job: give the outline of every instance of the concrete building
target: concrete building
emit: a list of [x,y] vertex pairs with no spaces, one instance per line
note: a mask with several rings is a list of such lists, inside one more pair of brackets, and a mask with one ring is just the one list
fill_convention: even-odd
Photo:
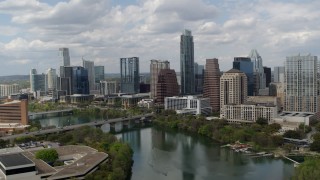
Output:
[[139,93],[141,94],[125,95],[120,96],[122,105],[124,108],[128,108],[138,105],[138,102],[142,100],[142,99],[146,99],[150,98],[150,94],[148,93]]
[[165,109],[175,110],[177,113],[178,114],[190,114],[197,115],[201,114],[208,115],[212,112],[212,109],[210,105],[210,101],[209,98],[203,98],[195,96],[186,96],[180,97],[174,96],[176,97],[167,97],[166,96],[164,106],[165,104]]
[[13,94],[16,94],[20,92],[20,89],[18,84],[0,84],[0,97],[5,97],[9,96]]
[[242,72],[236,69],[232,69],[222,74],[220,81],[220,112],[223,112],[224,105],[228,105],[232,104],[237,105],[243,104],[246,101],[247,97],[247,76]]
[[262,105],[258,103],[244,103],[246,104],[230,105],[224,105],[223,111],[221,112],[220,117],[225,119],[231,122],[254,123],[259,118],[263,118],[267,119],[269,123],[272,122],[277,115],[277,107],[274,105],[266,105],[264,104]]
[[219,112],[220,110],[220,71],[219,66],[218,59],[206,59],[206,65],[204,77],[204,89],[203,96],[210,99],[210,105],[212,109],[213,112]]
[[311,120],[316,119],[316,117],[315,113],[297,112],[289,112],[285,111],[281,113],[277,115],[277,117],[273,119],[272,123],[277,123],[281,125],[283,131],[291,130],[295,130],[298,129],[300,124],[304,124],[309,126]]
[[184,95],[191,95],[195,94],[195,88],[194,61],[194,46],[193,37],[190,30],[185,30],[183,34],[181,35],[180,44],[180,63],[181,83],[181,94]]
[[100,81],[100,94],[105,95],[115,94],[119,92],[118,84],[117,81]]
[[248,96],[246,101],[248,102],[260,104],[258,105],[268,105],[275,106],[277,107],[277,111],[281,111],[281,104],[280,97],[272,96]]
[[168,61],[155,60],[151,60],[150,67],[150,94],[152,99],[155,99],[157,96],[157,87],[158,77],[160,70],[165,69],[170,69],[170,62]]
[[253,63],[253,70],[255,77],[256,75],[255,81],[256,79],[255,83],[257,87],[256,90],[256,92],[254,92],[254,95],[258,95],[259,89],[263,89],[266,88],[266,80],[264,71],[263,66],[262,58],[259,54],[256,49],[252,49],[249,55],[250,58]]
[[137,57],[131,57],[129,58],[120,58],[120,70],[121,78],[120,85],[121,93],[126,93],[133,94],[138,93],[140,92],[139,87],[139,58]]
[[156,90],[157,94],[156,99],[156,103],[163,104],[164,104],[164,99],[165,97],[178,96],[179,94],[179,86],[176,78],[176,74],[174,70],[170,69],[161,69],[158,75],[156,86]]
[[23,125],[27,125],[28,123],[28,102],[27,100],[23,100],[19,101],[15,100],[15,101],[8,102],[3,104],[0,104],[0,123],[18,123]]
[[277,83],[280,82],[284,83],[285,73],[285,67],[281,66],[277,66],[279,67],[274,67],[274,81],[272,81]]
[[255,84],[254,79],[253,67],[253,63],[249,57],[234,57],[233,68],[233,69],[237,69],[246,74],[247,78],[247,83],[248,89],[247,87],[248,95],[249,96],[253,96],[255,87],[254,89]]
[[57,78],[56,69],[49,68],[46,73],[47,81],[48,90],[57,90]]
[[195,94],[203,94],[204,77],[204,65],[199,65],[198,63],[194,63],[194,67],[195,79]]
[[60,56],[62,59],[62,65],[65,66],[70,66],[70,60],[69,49],[67,48],[59,48],[59,52]]
[[95,90],[95,73],[94,62],[92,61],[90,61],[82,59],[83,61],[83,66],[88,72],[89,89],[91,92],[91,90]]
[[275,83],[270,83],[269,90],[269,95],[272,96],[277,96],[275,97],[279,98],[280,105],[280,109],[283,110],[284,106],[285,98],[285,84],[280,82],[277,83],[273,82]]
[[317,80],[318,76],[317,75],[318,61],[317,56],[305,55],[307,56],[301,56],[300,54],[296,56],[287,57],[285,64],[285,90],[286,94],[285,105],[285,111],[307,112],[311,112],[313,113],[317,112],[318,108],[318,99],[319,101],[318,95],[319,89]]
[[154,99],[143,99],[141,100],[137,103],[138,107],[144,107],[149,109],[150,108],[154,106]]

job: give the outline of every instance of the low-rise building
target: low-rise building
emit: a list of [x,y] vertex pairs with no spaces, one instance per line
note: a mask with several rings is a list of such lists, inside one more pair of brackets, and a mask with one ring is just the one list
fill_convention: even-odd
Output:
[[207,115],[211,113],[212,111],[212,109],[210,105],[210,101],[209,98],[204,98],[197,96],[183,96],[181,97],[176,96],[172,97],[166,97],[164,103],[166,111],[167,109],[174,110],[179,114],[192,114],[196,115],[203,114]]
[[24,125],[27,125],[28,123],[28,102],[27,100],[23,100],[19,101],[17,100],[16,100],[2,104],[0,104],[0,123],[16,123]]
[[149,109],[149,108],[153,107],[154,103],[154,100],[152,99],[142,99],[142,100],[138,102],[138,106],[141,107],[145,107]]
[[140,93],[140,94],[124,95],[123,95],[120,97],[121,99],[122,105],[125,109],[126,108],[132,107],[137,105],[139,101],[141,101],[143,99],[150,98],[150,93]]
[[247,98],[247,102],[258,103],[256,104],[264,105],[262,104],[269,105],[273,105],[277,106],[278,111],[282,110],[281,109],[281,101],[279,97],[271,96],[248,96]]
[[309,125],[311,120],[316,118],[316,117],[315,113],[303,112],[281,112],[277,117],[273,119],[272,123],[277,123],[281,125],[283,130],[285,131],[288,130],[294,130],[298,128],[300,124],[302,124]]

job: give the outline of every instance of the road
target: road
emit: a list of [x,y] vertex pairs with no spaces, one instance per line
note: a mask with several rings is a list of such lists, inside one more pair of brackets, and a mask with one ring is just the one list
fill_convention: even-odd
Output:
[[62,127],[64,128],[60,127],[51,129],[47,129],[39,131],[32,132],[26,133],[18,134],[7,136],[1,137],[0,139],[7,140],[14,139],[18,137],[20,137],[32,135],[40,135],[53,133],[67,131],[73,130],[79,128],[83,126],[97,126],[102,125],[108,123],[115,123],[130,120],[136,119],[140,119],[144,117],[150,117],[154,115],[151,113],[148,114],[134,116],[126,118],[118,118],[106,120],[97,121],[86,123],[73,125]]

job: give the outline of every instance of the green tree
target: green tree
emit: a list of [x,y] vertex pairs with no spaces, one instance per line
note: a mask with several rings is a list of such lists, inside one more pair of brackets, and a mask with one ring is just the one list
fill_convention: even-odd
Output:
[[268,124],[268,120],[266,118],[260,117],[256,120],[257,125],[258,124],[263,125],[267,125]]
[[304,162],[298,166],[295,170],[295,173],[293,177],[294,180],[308,180],[319,179],[320,175],[320,158],[318,157],[314,157],[312,158],[306,158]]
[[320,133],[316,133],[312,135],[313,140],[316,141],[320,141]]
[[43,149],[36,152],[35,157],[38,159],[40,159],[46,162],[55,162],[58,158],[58,154],[56,150],[51,148],[47,149]]
[[314,141],[312,144],[311,142],[310,149],[311,151],[315,151],[320,152],[320,140],[318,140]]
[[295,147],[293,144],[285,144],[284,146],[283,144],[283,149],[288,153],[289,153],[296,148]]
[[301,137],[301,135],[299,131],[289,130],[290,131],[286,131],[283,136],[287,138],[300,139]]

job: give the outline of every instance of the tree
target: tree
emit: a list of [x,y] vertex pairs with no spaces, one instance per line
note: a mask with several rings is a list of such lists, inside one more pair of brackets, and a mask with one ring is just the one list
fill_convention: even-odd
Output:
[[316,133],[312,135],[314,141],[320,141],[320,133]]
[[51,148],[49,149],[43,149],[36,152],[35,157],[38,159],[40,159],[46,162],[47,162],[51,163],[56,161],[58,158],[58,154],[56,150]]
[[292,130],[288,130],[290,131],[286,131],[283,136],[283,137],[296,139],[300,139],[301,137],[301,136],[300,132]]
[[315,151],[320,152],[320,140],[318,140],[314,141],[312,144],[311,142],[310,149],[311,151]]
[[283,148],[286,152],[290,153],[293,149],[294,151],[295,146],[292,144],[285,144],[284,146],[283,144]]
[[295,173],[293,177],[294,180],[307,180],[316,179],[320,177],[320,158],[318,157],[313,157],[311,158],[306,158],[304,162],[298,166],[295,170]]
[[256,120],[257,125],[258,124],[263,125],[267,125],[268,124],[268,120],[266,118],[260,117]]

